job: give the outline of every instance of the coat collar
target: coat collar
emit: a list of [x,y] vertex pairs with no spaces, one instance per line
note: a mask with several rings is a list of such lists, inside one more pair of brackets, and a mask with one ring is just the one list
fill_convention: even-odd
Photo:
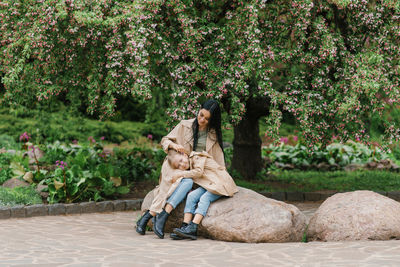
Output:
[[188,128],[191,128],[193,123],[195,119],[196,118],[191,118],[193,119],[186,120],[182,120],[182,125]]

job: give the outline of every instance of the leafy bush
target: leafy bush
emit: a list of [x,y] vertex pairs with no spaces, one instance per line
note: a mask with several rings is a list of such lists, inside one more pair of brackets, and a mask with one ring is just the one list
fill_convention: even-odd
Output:
[[0,150],[1,148],[10,149],[18,149],[19,147],[19,145],[12,136],[4,134],[0,135]]
[[331,165],[336,165],[342,167],[354,163],[361,164],[388,158],[390,156],[377,147],[369,147],[360,143],[353,142],[349,142],[345,144],[333,143],[324,148],[315,144],[312,152],[305,146],[298,142],[295,146],[293,146],[282,144],[279,146],[270,145],[263,148],[262,153],[264,158],[268,158],[270,163],[276,163],[269,167],[280,166],[287,164],[289,164],[298,169],[309,169],[320,163],[325,163]]
[[17,187],[12,189],[8,188],[0,187],[0,206],[3,205],[3,206],[7,205],[9,206],[20,205],[24,205],[41,204],[42,202],[40,195],[37,193],[33,187]]
[[0,173],[0,185],[4,183],[6,181],[10,179],[11,179],[13,174],[12,169],[8,168],[1,168]]
[[[0,153],[0,185],[2,184],[9,179],[16,175],[16,171],[15,168],[17,168],[16,162],[18,162],[18,160],[21,160],[23,164],[26,164],[26,161],[22,160],[22,158],[17,155],[12,155],[8,153]],[[23,165],[22,168],[24,168]]]
[[167,133],[163,123],[155,123],[148,125],[142,122],[137,122],[123,121],[119,122],[109,121],[102,121],[90,119],[78,114],[65,111],[54,112],[50,113],[37,110],[31,111],[26,114],[10,110],[4,108],[0,110],[0,132],[5,133],[0,138],[0,148],[4,147],[7,149],[19,149],[18,138],[22,132],[27,132],[31,134],[32,141],[38,144],[42,143],[69,142],[76,140],[80,142],[87,142],[90,135],[96,140],[100,140],[103,136],[105,141],[109,142],[118,143],[129,140],[133,140],[141,136],[146,136],[150,133],[156,141]]
[[116,148],[114,152],[115,157],[112,158],[112,164],[120,171],[121,177],[125,177],[126,182],[142,181],[149,180],[158,180],[161,171],[161,167],[165,154],[163,150],[159,149],[147,149],[135,148],[131,150],[122,149]]
[[[46,155],[40,160],[41,170],[34,172],[34,182],[48,184],[49,199],[49,203],[64,202],[68,203],[92,199],[96,201],[105,198],[112,198],[121,194],[128,193],[130,188],[136,181],[153,180],[157,180],[160,173],[161,165],[165,154],[161,149],[155,148],[137,147],[132,149],[128,148],[114,148],[113,152],[104,149],[101,143],[92,140],[91,144],[83,146],[77,145],[64,145],[58,142],[42,147]],[[58,162],[56,167],[53,163]]]

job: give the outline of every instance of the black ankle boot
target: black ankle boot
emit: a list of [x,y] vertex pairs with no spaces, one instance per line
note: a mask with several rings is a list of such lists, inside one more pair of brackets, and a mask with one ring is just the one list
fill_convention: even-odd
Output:
[[190,222],[186,227],[182,228],[175,228],[173,232],[180,236],[185,238],[189,238],[193,240],[196,240],[197,238],[197,234],[198,224],[196,224],[192,222]]
[[[173,233],[170,234],[170,237],[174,240],[181,240],[185,238],[183,237],[182,237],[173,232]],[[182,229],[183,228],[187,226],[188,224],[184,222],[183,222],[180,228]],[[180,229],[178,228],[174,228],[174,232],[175,230],[176,229]]]
[[146,228],[148,221],[153,217],[150,213],[148,209],[137,222],[136,225],[136,232],[142,235],[144,235],[146,230]]
[[169,212],[168,214],[164,209],[163,211],[155,216],[153,222],[153,230],[159,238],[163,239],[164,237],[164,230],[165,224],[169,216]]

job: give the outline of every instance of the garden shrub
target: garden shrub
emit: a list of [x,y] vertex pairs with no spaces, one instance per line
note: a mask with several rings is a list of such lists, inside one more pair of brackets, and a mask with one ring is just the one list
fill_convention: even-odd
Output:
[[5,134],[1,134],[0,137],[0,150],[1,148],[10,149],[18,149],[19,147],[19,145],[12,136]]
[[373,146],[369,147],[363,144],[355,142],[349,142],[345,144],[333,143],[324,148],[320,145],[315,145],[312,151],[300,142],[293,146],[282,143],[278,146],[270,145],[263,148],[262,152],[265,159],[271,164],[267,167],[274,168],[285,165],[291,165],[292,168],[303,169],[317,168],[317,164],[324,163],[340,167],[344,167],[350,164],[364,164],[373,161],[378,161],[389,158],[389,155],[378,147]]
[[29,112],[29,116],[21,116],[2,108],[0,111],[0,130],[3,134],[0,137],[0,148],[5,147],[18,148],[18,138],[22,132],[29,132],[34,143],[53,143],[57,141],[64,142],[71,142],[75,140],[82,142],[86,142],[91,135],[96,141],[103,137],[105,141],[109,142],[118,143],[150,134],[159,139],[167,133],[162,123],[155,123],[150,126],[142,122],[137,122],[123,121],[119,122],[109,121],[101,121],[87,118],[81,115],[68,111],[64,111],[48,113],[37,110]]
[[[41,170],[34,171],[34,182],[48,185],[49,198],[48,199],[50,203],[63,202],[67,203],[88,200],[97,200],[113,198],[129,192],[130,188],[134,187],[136,182],[143,181],[157,181],[160,174],[161,167],[165,154],[161,149],[155,148],[144,148],[137,147],[132,149],[115,147],[112,153],[103,149],[103,144],[92,139],[90,145],[65,145],[58,142],[42,147],[46,155],[40,160]],[[56,166],[53,165],[57,162]]]
[[17,187],[12,189],[8,188],[0,187],[0,206],[5,206],[26,205],[41,204],[42,200],[40,196],[35,190],[32,186],[30,187]]

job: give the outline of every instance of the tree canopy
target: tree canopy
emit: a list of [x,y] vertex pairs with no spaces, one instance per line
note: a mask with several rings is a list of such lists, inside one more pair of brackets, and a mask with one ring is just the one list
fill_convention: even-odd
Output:
[[[351,138],[358,140],[368,140],[368,118],[377,113],[382,114],[389,108],[399,105],[400,71],[400,2],[393,0],[299,0],[295,1],[241,0],[147,0],[125,1],[104,0],[98,1],[67,0],[17,1],[0,1],[1,44],[0,67],[6,91],[2,103],[31,103],[61,97],[73,104],[86,105],[89,113],[98,113],[101,118],[114,114],[116,99],[129,94],[143,101],[158,95],[170,96],[168,113],[173,120],[192,117],[205,97],[219,99],[228,115],[229,122],[235,125],[248,121],[258,130],[258,118],[265,115],[269,126],[268,134],[276,137],[283,112],[288,112],[296,119],[309,143],[327,143],[334,134],[344,140]],[[384,123],[389,138],[399,140],[398,126],[388,121]],[[252,144],[258,143],[255,136]]]

